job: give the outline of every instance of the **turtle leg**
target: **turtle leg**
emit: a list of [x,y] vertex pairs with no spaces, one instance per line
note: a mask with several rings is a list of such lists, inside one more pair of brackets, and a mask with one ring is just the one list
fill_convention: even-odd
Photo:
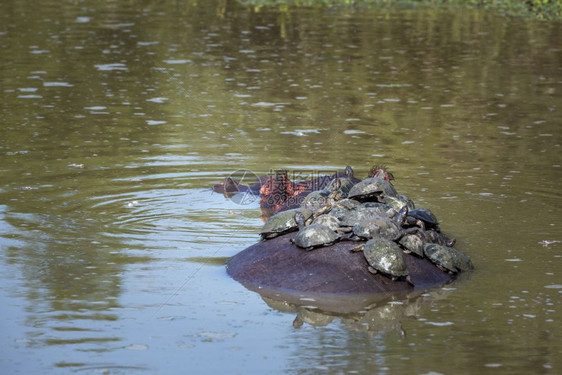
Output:
[[368,270],[369,272],[373,274],[377,274],[378,272],[377,270],[370,266],[369,265]]
[[406,278],[406,280],[410,285],[415,286],[415,285],[412,279],[411,279],[410,275],[407,275]]
[[352,252],[358,252],[363,251],[364,247],[364,244],[360,244],[360,245],[354,247],[349,250]]

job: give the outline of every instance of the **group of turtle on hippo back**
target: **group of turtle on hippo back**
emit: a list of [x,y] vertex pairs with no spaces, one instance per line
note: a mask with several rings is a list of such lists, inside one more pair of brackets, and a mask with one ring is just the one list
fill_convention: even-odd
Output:
[[280,210],[266,222],[260,233],[262,239],[267,240],[292,231],[299,231],[290,241],[300,248],[310,250],[332,245],[338,241],[362,241],[351,251],[362,251],[371,272],[378,272],[394,280],[404,278],[411,283],[404,253],[427,258],[443,271],[453,274],[473,269],[472,262],[468,256],[453,247],[456,239],[451,239],[441,232],[437,218],[430,210],[423,208],[416,208],[414,202],[405,195],[399,195],[391,182],[393,176],[382,167],[373,167],[368,177],[362,181],[353,177],[353,170],[348,165],[343,175],[336,175],[328,185],[322,189],[308,193],[298,207]]

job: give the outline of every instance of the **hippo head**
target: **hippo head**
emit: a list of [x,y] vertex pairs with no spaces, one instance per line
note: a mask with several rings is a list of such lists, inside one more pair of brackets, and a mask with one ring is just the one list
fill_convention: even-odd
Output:
[[293,184],[289,179],[287,175],[287,171],[282,170],[275,173],[276,174],[268,177],[268,178],[262,185],[259,192],[262,197],[261,202],[262,205],[276,206],[282,204],[294,195],[294,188]]

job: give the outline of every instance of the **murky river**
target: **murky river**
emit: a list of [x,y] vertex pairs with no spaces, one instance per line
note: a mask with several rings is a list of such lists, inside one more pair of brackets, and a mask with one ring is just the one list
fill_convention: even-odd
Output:
[[[258,8],[222,1],[100,2],[9,1],[0,3],[0,307],[1,346],[0,369],[1,374],[78,373],[311,373],[450,374],[475,373],[562,373],[562,236],[561,225],[562,25],[498,17],[488,13],[406,10]],[[396,298],[367,311],[340,316],[264,299],[232,280],[225,272],[225,260],[257,241],[261,220],[258,202],[235,202],[210,191],[210,187],[238,169],[261,174],[282,167],[301,175],[329,172],[349,164],[363,177],[374,163],[386,163],[394,173],[396,189],[437,213],[445,232],[458,237],[458,248],[470,254],[477,268],[469,277],[410,299]]]

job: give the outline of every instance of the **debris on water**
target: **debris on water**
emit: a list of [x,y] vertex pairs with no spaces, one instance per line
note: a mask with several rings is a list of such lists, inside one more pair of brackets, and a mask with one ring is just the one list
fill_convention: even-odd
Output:
[[544,247],[548,247],[552,244],[559,243],[562,241],[556,240],[545,240],[537,242],[540,244]]

